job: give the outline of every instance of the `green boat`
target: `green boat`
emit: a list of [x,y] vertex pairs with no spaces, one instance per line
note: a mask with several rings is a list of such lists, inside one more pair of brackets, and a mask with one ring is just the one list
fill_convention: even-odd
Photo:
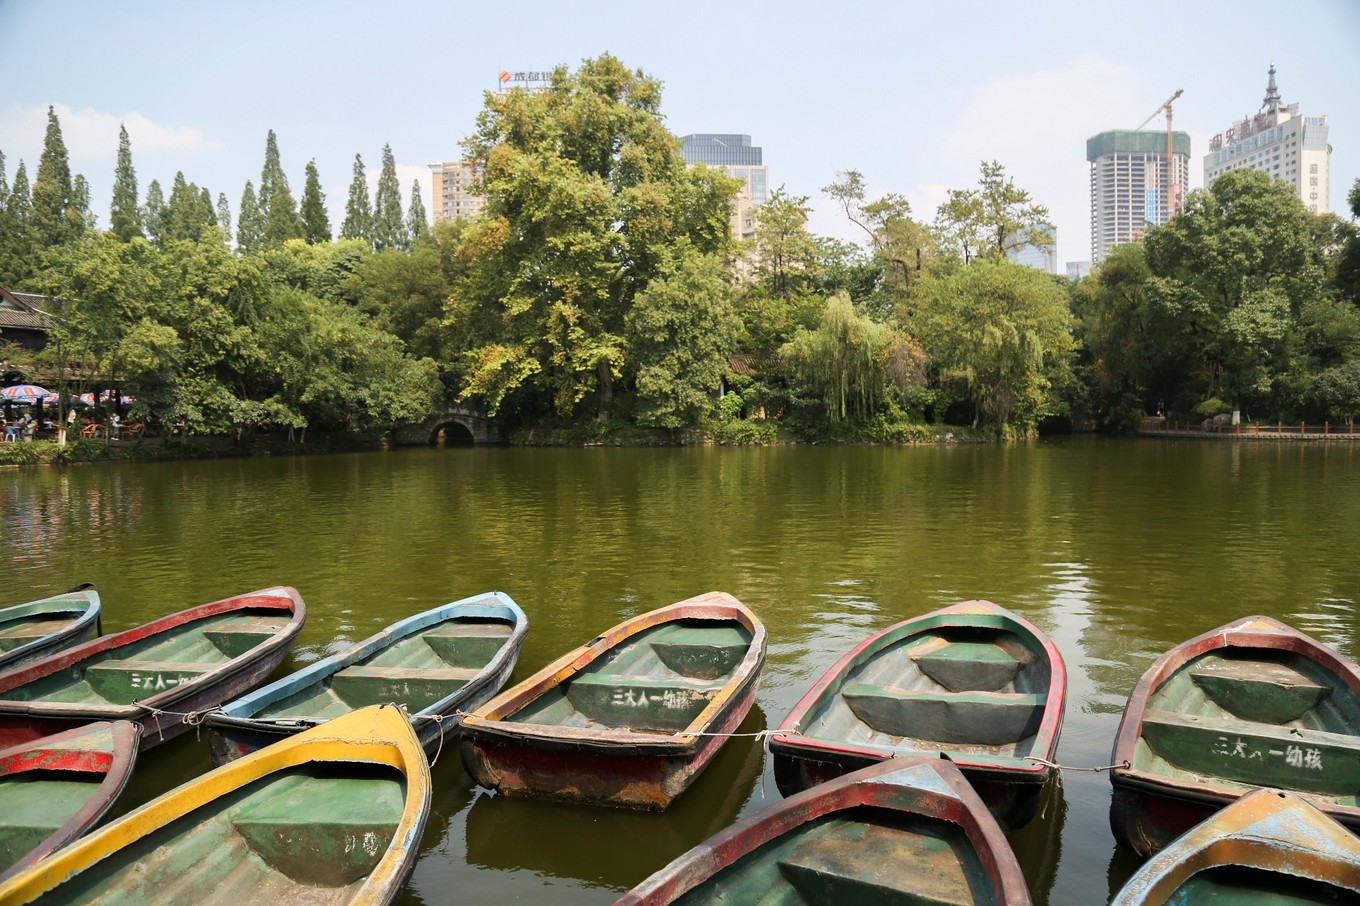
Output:
[[7,671],[99,635],[101,606],[99,594],[93,585],[86,583],[62,594],[0,609],[0,672]]

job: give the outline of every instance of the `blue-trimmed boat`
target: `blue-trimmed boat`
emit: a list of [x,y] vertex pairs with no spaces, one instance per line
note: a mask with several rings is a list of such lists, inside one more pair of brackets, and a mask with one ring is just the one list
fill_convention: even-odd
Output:
[[222,706],[205,719],[213,761],[219,766],[276,741],[368,705],[395,703],[406,708],[425,753],[433,756],[461,723],[461,712],[474,710],[498,692],[511,675],[528,628],[527,616],[508,594],[491,592],[456,601],[398,621],[365,640]]
[[97,637],[100,632],[100,597],[94,585],[86,583],[66,593],[0,609],[0,673],[46,656],[64,648]]

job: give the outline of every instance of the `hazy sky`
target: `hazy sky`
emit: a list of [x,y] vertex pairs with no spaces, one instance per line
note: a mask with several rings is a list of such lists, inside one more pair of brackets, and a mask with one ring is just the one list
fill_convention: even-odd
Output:
[[258,184],[267,130],[274,128],[293,191],[300,195],[306,161],[315,158],[338,230],[356,151],[376,171],[385,142],[394,149],[406,203],[413,178],[430,193],[429,161],[454,159],[500,70],[544,70],[608,52],[664,82],[663,113],[672,132],[746,132],[763,148],[772,183],[811,200],[813,232],[853,239],[856,231],[820,193],[842,169],[859,169],[874,195],[892,191],[908,197],[918,218],[930,221],[947,188],[974,186],[980,160],[994,159],[1055,216],[1059,262],[1089,258],[1087,137],[1103,130],[1135,128],[1179,87],[1174,126],[1192,136],[1192,187],[1202,183],[1202,159],[1210,137],[1259,107],[1272,61],[1284,100],[1330,118],[1332,211],[1344,212],[1347,189],[1360,175],[1360,4],[1359,0],[1068,2],[766,2],[718,3],[574,2],[381,3],[227,0],[214,3],[0,0],[0,143],[10,181],[21,158],[34,176],[48,107],[55,104],[75,170],[87,176],[100,225],[106,227],[120,120],[127,124],[141,193],[154,177],[167,191],[176,171],[216,194],[225,191],[235,215],[246,179]]

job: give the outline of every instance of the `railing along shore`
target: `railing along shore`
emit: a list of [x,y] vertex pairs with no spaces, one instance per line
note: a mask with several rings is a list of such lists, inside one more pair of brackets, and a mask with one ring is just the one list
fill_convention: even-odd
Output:
[[1216,420],[1211,423],[1186,421],[1155,417],[1144,417],[1137,432],[1141,435],[1214,439],[1235,439],[1273,441],[1360,441],[1354,418],[1338,424],[1325,421],[1321,424],[1248,421],[1231,424]]

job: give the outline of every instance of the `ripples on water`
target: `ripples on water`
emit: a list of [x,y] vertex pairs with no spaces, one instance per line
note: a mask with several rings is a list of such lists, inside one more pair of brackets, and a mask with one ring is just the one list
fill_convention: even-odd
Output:
[[[1058,759],[1079,767],[1105,764],[1126,695],[1153,658],[1193,635],[1252,612],[1276,616],[1354,656],[1360,653],[1355,607],[1360,595],[1360,447],[1064,439],[1002,447],[589,450],[421,450],[349,456],[74,467],[0,472],[0,522],[9,556],[0,566],[0,600],[16,603],[94,580],[103,594],[107,630],[128,628],[173,610],[271,584],[294,584],[307,600],[309,619],[287,669],[315,661],[409,613],[492,588],[511,593],[532,620],[517,679],[628,616],[707,590],[728,590],[762,616],[769,633],[769,660],[748,732],[776,725],[822,671],[874,630],[959,600],[984,597],[1016,610],[1052,634],[1067,663],[1071,689]],[[473,788],[450,749],[435,766],[435,807],[407,902],[500,901],[602,903],[719,828],[779,797],[759,745],[733,739],[697,785],[662,816],[504,800]],[[1106,775],[1069,772],[1038,820],[1012,838],[1040,903],[1103,903],[1137,863],[1116,850],[1106,822],[1110,788]],[[208,768],[205,747],[190,736],[149,752],[128,797],[135,803]]]

